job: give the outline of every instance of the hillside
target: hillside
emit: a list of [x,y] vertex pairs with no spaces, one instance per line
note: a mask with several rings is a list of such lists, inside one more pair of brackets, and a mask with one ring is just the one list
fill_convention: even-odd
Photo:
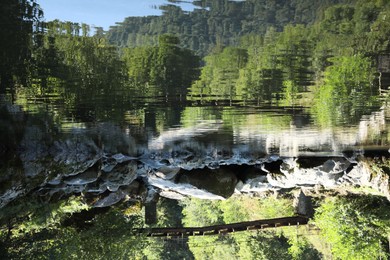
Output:
[[199,55],[204,56],[209,53],[217,46],[233,46],[238,44],[240,36],[248,34],[264,34],[268,27],[273,26],[278,32],[287,24],[311,24],[317,19],[321,17],[324,10],[331,5],[341,3],[354,3],[350,0],[282,0],[278,1],[260,0],[235,1],[227,0],[204,0],[191,2],[197,7],[191,12],[182,10],[176,3],[183,1],[169,1],[173,3],[159,7],[163,10],[163,16],[133,17],[128,17],[123,22],[111,27],[107,34],[110,43],[120,46],[134,47],[144,45],[157,45],[158,35],[168,33],[178,36],[181,40],[182,47],[188,48],[195,51]]

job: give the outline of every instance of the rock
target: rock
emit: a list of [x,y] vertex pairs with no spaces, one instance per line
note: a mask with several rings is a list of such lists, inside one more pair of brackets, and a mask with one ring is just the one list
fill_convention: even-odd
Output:
[[102,163],[101,170],[104,172],[108,173],[112,171],[118,163],[115,159],[109,158],[105,156],[105,157],[106,158],[102,159]]
[[101,176],[102,182],[101,187],[105,187],[109,190],[112,191],[116,191],[120,188],[119,187],[128,185],[134,181],[137,177],[137,165],[135,161],[130,161],[125,164],[117,165],[111,172],[107,173],[103,173]]
[[236,185],[234,192],[235,193],[241,194],[242,190],[244,186],[244,183],[240,180],[239,180]]
[[117,161],[117,163],[121,163],[133,160],[135,160],[138,158],[134,157],[126,156],[121,153],[117,154],[116,154],[112,156],[113,159]]
[[147,195],[144,201],[145,213],[145,224],[149,225],[156,224],[157,222],[157,203],[159,199],[159,193],[154,187],[150,186],[149,186],[147,191]]
[[281,171],[281,167],[283,163],[283,161],[281,160],[277,160],[275,161],[267,162],[263,164],[262,170],[268,173],[280,173]]
[[155,173],[155,175],[163,179],[170,180],[172,179],[179,173],[180,169],[179,167],[169,166],[161,166]]
[[226,198],[231,196],[234,192],[238,180],[235,174],[231,170],[226,168],[214,169],[210,169],[206,168],[201,170],[199,169],[188,172],[184,172],[179,175],[177,180],[178,184],[189,184],[198,188],[209,192]]
[[146,199],[145,197],[145,202],[146,204],[151,203],[154,201],[154,202],[158,200],[158,191],[153,187],[148,187],[147,192]]
[[125,193],[119,190],[120,191],[114,192],[116,193],[111,193],[107,196],[101,199],[94,204],[93,207],[98,207],[96,208],[103,207],[108,207],[113,205],[117,203],[123,199],[126,195]]
[[133,195],[137,196],[140,195],[141,183],[139,181],[135,180],[128,185],[124,186],[121,187],[121,190],[125,192],[125,193],[129,195]]
[[95,182],[98,178],[98,172],[92,169],[90,169],[88,170],[75,176],[64,179],[64,183],[65,183],[69,185],[83,185]]
[[172,191],[164,191],[164,190],[159,193],[159,194],[161,197],[165,197],[166,198],[181,201],[179,200],[184,200],[186,197],[179,193]]
[[244,193],[260,193],[268,191],[277,189],[268,183],[267,178],[266,176],[260,176],[255,178],[247,180],[246,182],[236,186],[236,188],[239,192]]
[[4,193],[0,195],[0,208],[4,207],[5,206],[10,202],[17,198],[25,193],[25,191],[20,187],[15,186],[8,190]]
[[48,181],[47,184],[55,186],[61,184],[62,180],[62,179],[61,175],[57,175],[56,177]]
[[62,168],[62,172],[64,176],[73,176],[83,172],[94,165],[102,156],[101,150],[98,148],[92,140],[81,134],[78,134],[71,139],[67,139],[64,141],[56,141],[51,149],[51,153],[54,161],[57,165],[57,166]]
[[192,197],[201,199],[220,200],[224,200],[224,198],[220,196],[216,195],[204,190],[198,188],[192,185],[188,184],[180,183],[182,184],[176,184],[168,180],[166,180],[153,176],[149,176],[148,180],[149,184],[160,189],[164,191],[172,191],[180,194],[184,196]]
[[359,185],[363,187],[369,187],[375,190],[385,196],[390,202],[390,176],[382,172],[373,172],[369,165],[370,164],[359,162],[345,177],[340,179],[340,185],[343,185],[345,182],[350,181],[355,185]]
[[97,140],[98,145],[102,148],[105,154],[123,154],[132,155],[136,154],[136,147],[135,142],[132,137],[124,132],[119,126],[109,123],[100,123],[91,133]]
[[333,158],[335,159],[327,160],[322,166],[318,167],[319,170],[326,173],[340,173],[344,171],[349,167],[350,163],[349,161],[343,158]]
[[305,216],[311,218],[314,216],[314,210],[312,202],[311,197],[306,196],[302,190],[300,190],[298,194],[296,194],[294,201],[294,207],[297,214]]

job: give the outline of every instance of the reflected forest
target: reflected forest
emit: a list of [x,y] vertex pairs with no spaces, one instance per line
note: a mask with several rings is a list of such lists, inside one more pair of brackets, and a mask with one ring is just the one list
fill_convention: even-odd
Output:
[[[163,5],[153,7],[162,11],[161,15],[121,18],[107,30],[87,24],[57,20],[47,21],[39,0],[3,0],[0,4],[0,152],[0,259],[324,259],[390,259],[390,2],[386,0],[236,0],[197,0],[187,1],[167,0]],[[183,5],[192,5],[189,11]]]

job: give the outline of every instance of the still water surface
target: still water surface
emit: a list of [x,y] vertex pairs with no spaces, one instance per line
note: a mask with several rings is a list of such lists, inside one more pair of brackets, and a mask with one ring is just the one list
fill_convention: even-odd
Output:
[[55,127],[60,133],[71,134],[80,130],[87,130],[103,123],[108,123],[118,126],[118,130],[133,138],[138,148],[154,150],[166,149],[182,143],[207,143],[226,150],[239,149],[257,150],[265,153],[287,156],[312,155],[310,156],[339,155],[345,150],[374,149],[388,149],[389,143],[389,109],[385,101],[380,107],[361,107],[366,112],[357,120],[351,120],[347,123],[343,122],[344,118],[331,125],[324,126],[317,124],[315,116],[307,106],[288,107],[273,105],[263,105],[249,102],[237,101],[232,103],[228,100],[213,100],[202,103],[198,101],[186,100],[186,97],[143,97],[132,98],[120,93],[113,97],[102,96],[97,98],[85,99],[82,104],[68,106],[61,96],[56,95],[39,97],[33,96],[26,96],[21,99],[17,99],[15,103],[21,105],[20,109],[26,113],[36,116],[52,116],[55,120]]

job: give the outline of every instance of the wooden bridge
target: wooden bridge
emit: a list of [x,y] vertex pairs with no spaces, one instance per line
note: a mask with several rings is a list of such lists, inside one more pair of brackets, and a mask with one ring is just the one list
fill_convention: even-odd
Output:
[[286,226],[290,226],[303,225],[307,224],[309,219],[303,216],[293,216],[295,217],[290,217],[270,219],[252,221],[235,223],[229,224],[217,225],[202,227],[193,227],[171,228],[148,228],[138,229],[134,231],[137,233],[142,234],[148,237],[181,237],[196,236],[211,235],[224,234],[234,232],[250,230],[254,230],[268,228],[272,228]]

